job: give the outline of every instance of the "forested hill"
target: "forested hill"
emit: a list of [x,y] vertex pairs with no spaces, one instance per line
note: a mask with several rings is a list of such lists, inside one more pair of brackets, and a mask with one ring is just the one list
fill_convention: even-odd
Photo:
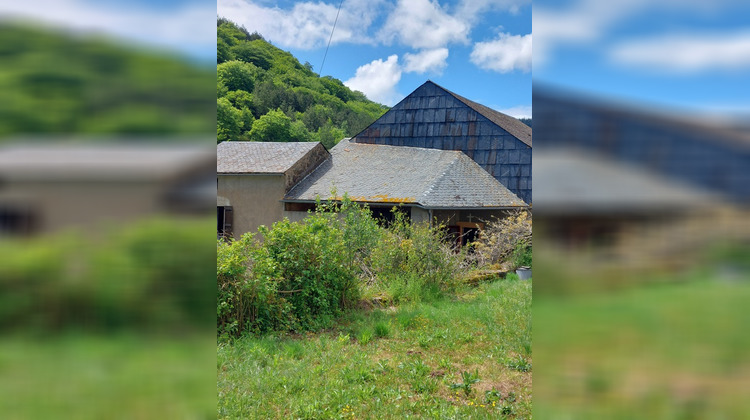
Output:
[[260,141],[321,141],[328,149],[342,138],[355,135],[387,111],[388,107],[368,100],[361,92],[351,90],[340,81],[329,76],[321,77],[314,73],[309,63],[302,64],[289,52],[282,51],[263,39],[260,34],[250,32],[223,18],[217,18],[217,142],[229,140]]
[[0,142],[13,137],[30,135],[55,136],[72,134],[91,135],[99,139],[103,135],[177,134],[204,135],[212,133],[215,125],[212,94],[214,75],[210,64],[201,66],[167,51],[145,50],[120,42],[93,36],[76,35],[67,31],[5,21],[0,26],[0,131]]

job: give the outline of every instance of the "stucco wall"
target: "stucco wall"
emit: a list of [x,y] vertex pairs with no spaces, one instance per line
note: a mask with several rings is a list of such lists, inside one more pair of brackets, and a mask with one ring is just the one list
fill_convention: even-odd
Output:
[[416,207],[411,207],[411,217],[412,223],[418,223],[429,222],[430,218],[428,210],[423,209]]
[[283,213],[282,217],[284,218],[288,218],[290,221],[295,222],[302,221],[305,217],[309,216],[307,211],[283,211]]
[[276,175],[219,175],[217,194],[228,199],[233,209],[233,237],[238,237],[247,232],[255,232],[259,226],[264,225],[269,227],[275,222],[282,218],[283,210],[283,204],[280,200],[284,197],[285,177],[281,174]]
[[132,220],[165,211],[164,200],[165,188],[164,184],[145,182],[119,183],[102,182],[18,182],[4,186],[0,192],[0,207],[29,211],[34,217],[33,233],[49,233],[63,228],[78,227],[95,230],[101,227],[100,222],[113,221],[120,222]]

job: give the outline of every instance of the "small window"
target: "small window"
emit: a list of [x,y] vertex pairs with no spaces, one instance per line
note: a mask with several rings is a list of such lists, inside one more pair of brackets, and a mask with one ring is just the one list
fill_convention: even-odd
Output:
[[23,236],[32,234],[36,228],[36,218],[33,212],[29,209],[24,207],[7,206],[0,206],[0,236],[5,235]]
[[231,239],[232,237],[233,210],[231,206],[217,206],[217,237],[225,239]]

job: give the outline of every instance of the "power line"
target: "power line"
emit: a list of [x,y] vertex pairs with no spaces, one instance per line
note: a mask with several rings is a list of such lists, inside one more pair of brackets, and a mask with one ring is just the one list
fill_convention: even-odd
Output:
[[338,8],[337,13],[331,33],[324,55],[319,71],[319,76],[323,77],[322,76],[322,71],[328,51],[332,38],[342,5],[344,0],[341,0],[341,1]]

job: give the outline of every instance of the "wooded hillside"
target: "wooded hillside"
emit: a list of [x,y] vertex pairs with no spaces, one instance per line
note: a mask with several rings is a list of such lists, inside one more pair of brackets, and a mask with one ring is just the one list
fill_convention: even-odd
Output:
[[203,134],[211,133],[215,124],[212,94],[214,76],[210,64],[202,66],[169,52],[153,50],[148,51],[100,37],[84,36],[60,30],[5,22],[0,29],[0,138],[23,134],[174,134],[178,133]]
[[229,140],[260,141],[321,141],[328,149],[342,138],[355,135],[384,113],[389,107],[368,100],[361,92],[351,90],[339,80],[329,76],[321,77],[314,73],[309,63],[301,64],[291,53],[280,50],[262,38],[261,34],[251,33],[222,17],[217,22],[217,142]]

